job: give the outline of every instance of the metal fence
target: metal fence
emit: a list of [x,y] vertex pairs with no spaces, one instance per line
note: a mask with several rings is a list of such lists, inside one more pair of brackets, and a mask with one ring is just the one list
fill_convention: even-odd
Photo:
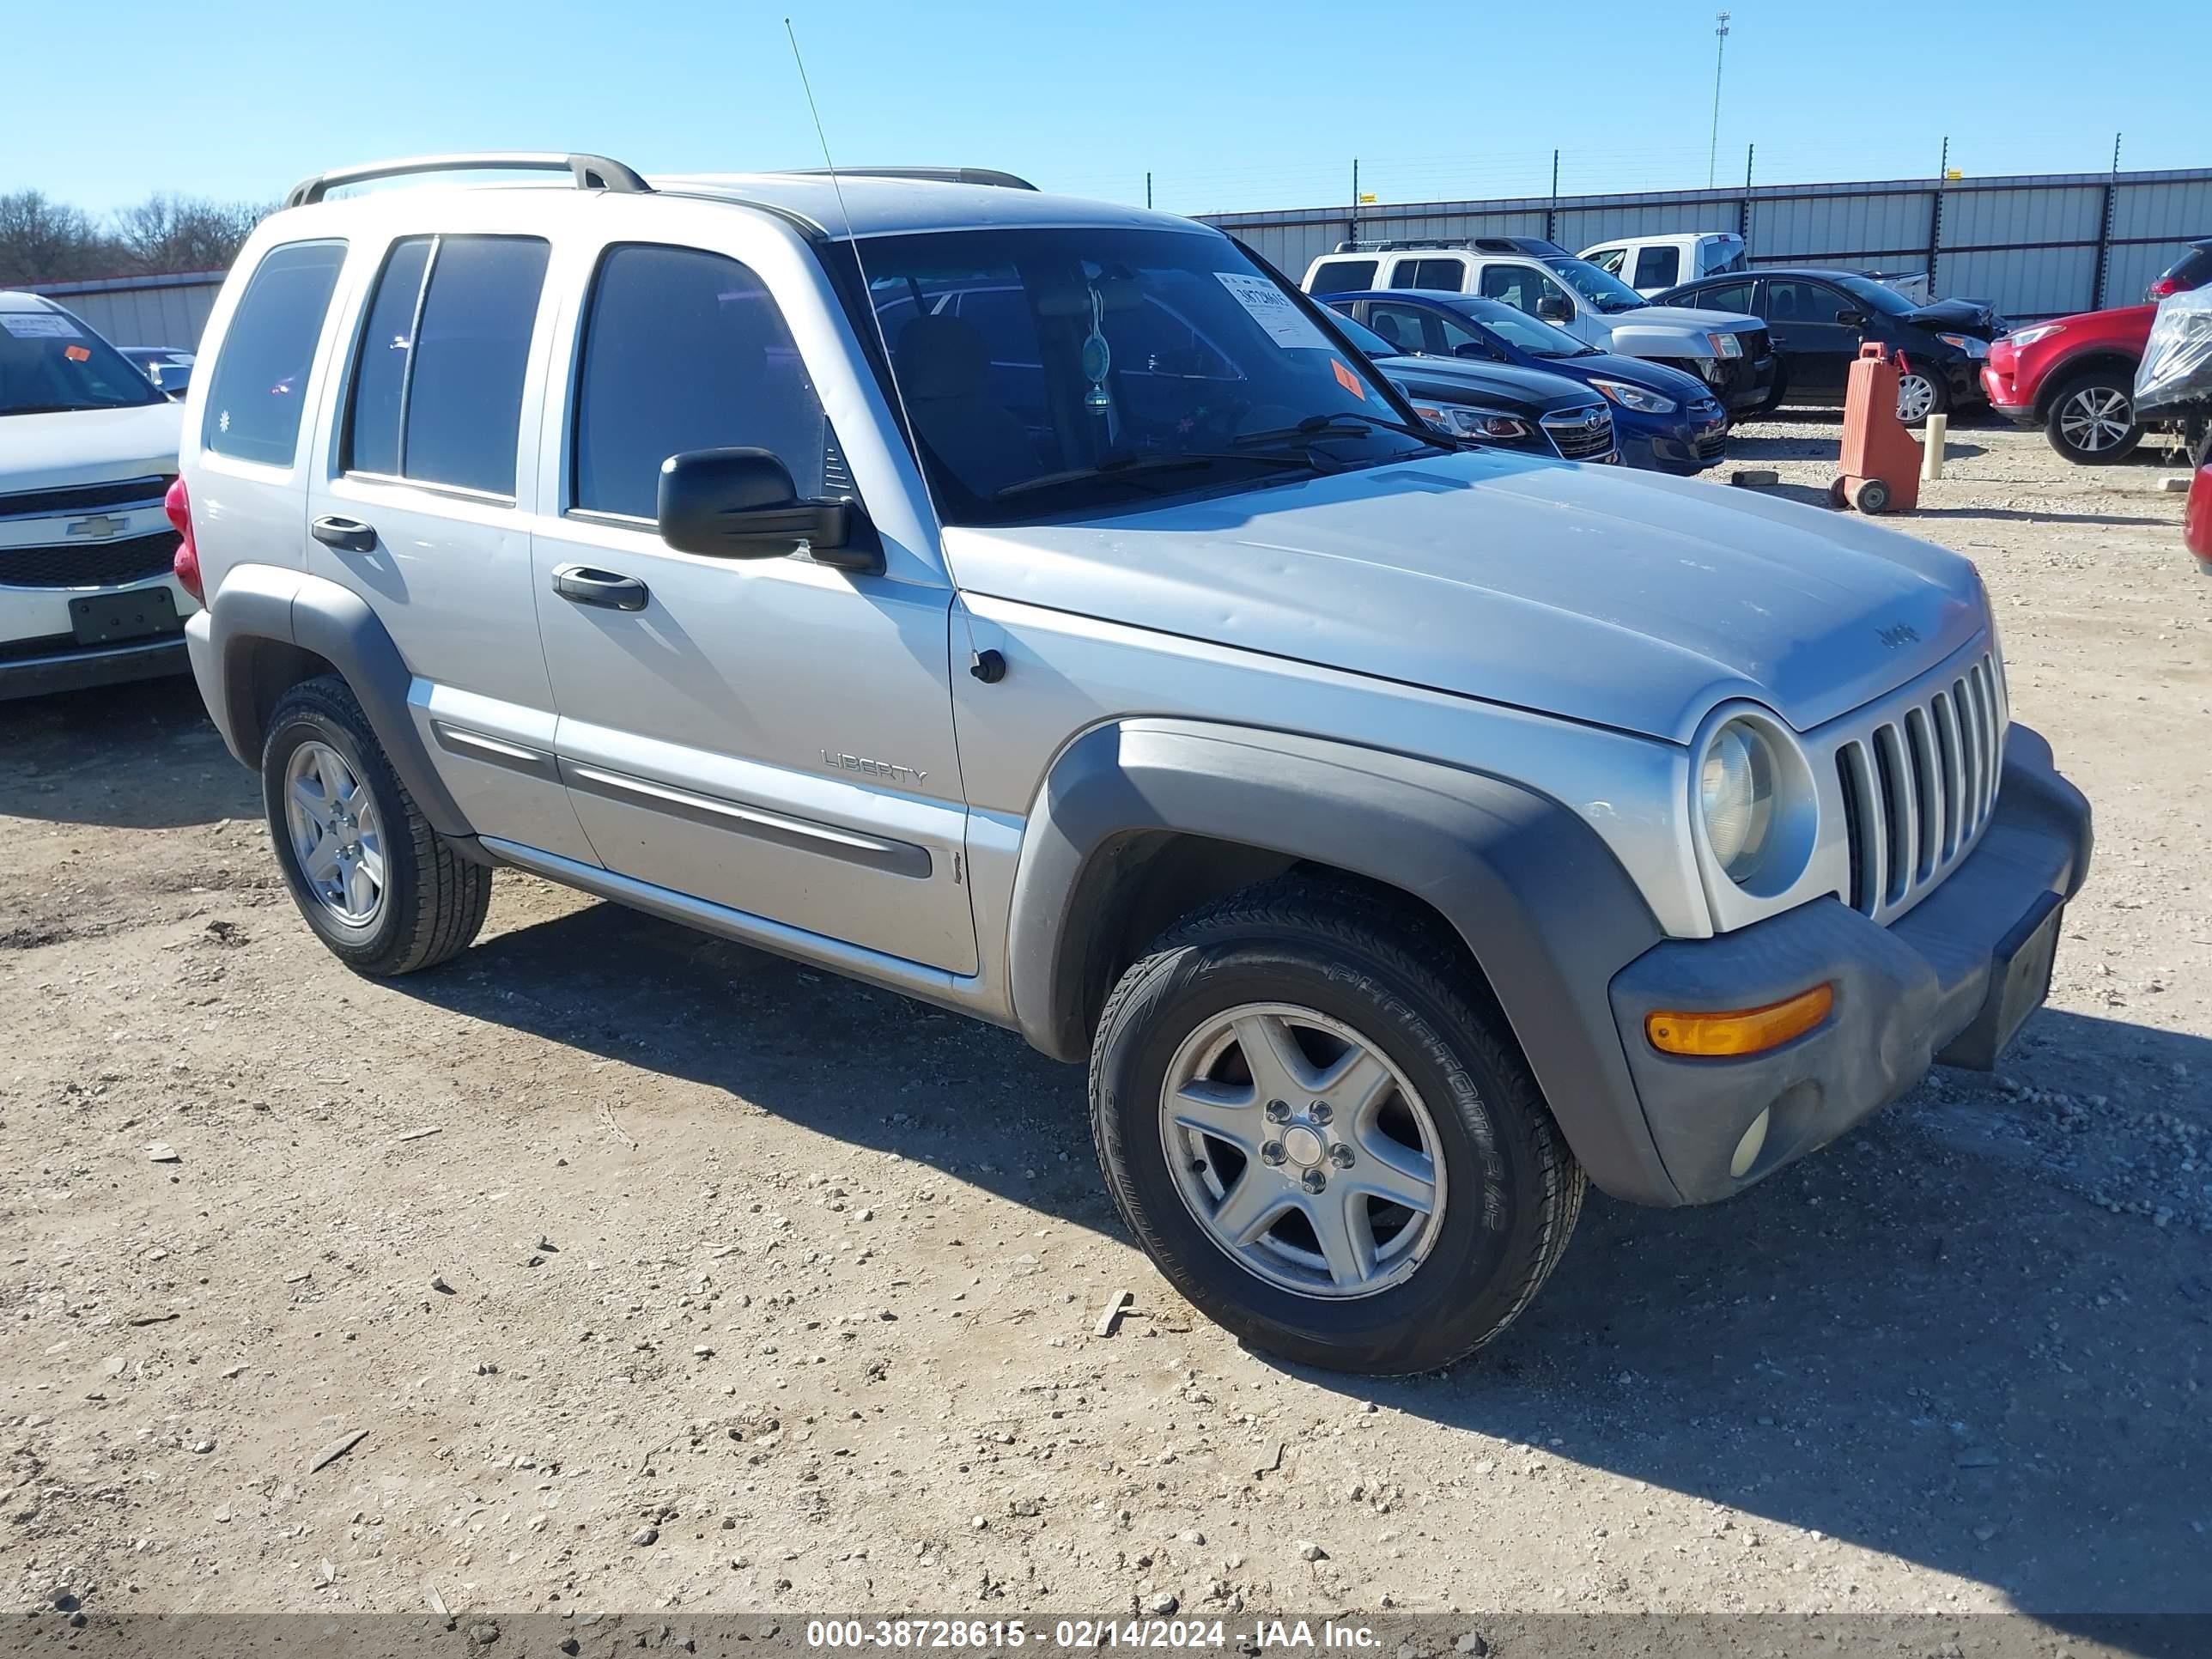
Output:
[[79,317],[103,337],[117,346],[165,346],[190,350],[196,349],[226,273],[216,271],[121,277],[31,285],[29,291],[46,295]]
[[2015,320],[2059,315],[2142,301],[2149,283],[2193,240],[2212,235],[2212,168],[2168,171],[1834,183],[1210,214],[1200,216],[1245,240],[1295,281],[1314,258],[1345,240],[1462,240],[1483,235],[1543,236],[1573,252],[1627,235],[1731,230],[1744,236],[1753,265],[1801,264],[1929,271],[1936,295],[1984,299]]

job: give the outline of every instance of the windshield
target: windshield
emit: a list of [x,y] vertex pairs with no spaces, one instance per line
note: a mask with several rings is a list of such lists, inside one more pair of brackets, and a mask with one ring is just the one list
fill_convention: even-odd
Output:
[[162,392],[111,346],[65,313],[44,308],[27,311],[0,311],[0,416],[139,406],[165,402]]
[[1205,232],[1080,228],[969,231],[869,240],[862,247],[869,291],[939,513],[948,522],[999,526],[1063,514],[1127,511],[1170,498],[1395,460],[1437,447],[1412,427],[1389,386],[1314,320],[1308,301],[1250,261],[1229,239]]
[[1503,302],[1475,300],[1458,301],[1455,308],[1513,347],[1540,357],[1556,358],[1594,355],[1597,349],[1559,329]]
[[1572,257],[1547,258],[1545,264],[1560,276],[1601,313],[1610,314],[1645,307],[1650,303],[1629,285],[1589,261]]
[[1887,285],[1866,277],[1856,276],[1844,276],[1836,279],[1839,286],[1877,311],[1893,316],[1905,316],[1916,309],[1911,301]]

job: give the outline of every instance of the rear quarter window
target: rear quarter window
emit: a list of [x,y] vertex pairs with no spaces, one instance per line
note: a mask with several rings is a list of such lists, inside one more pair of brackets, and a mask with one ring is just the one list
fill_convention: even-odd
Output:
[[1308,291],[1315,295],[1367,290],[1372,287],[1378,265],[1376,259],[1325,262],[1315,269]]
[[307,386],[346,246],[341,240],[283,244],[266,253],[251,277],[219,347],[204,409],[203,447],[237,459],[289,468],[295,459]]

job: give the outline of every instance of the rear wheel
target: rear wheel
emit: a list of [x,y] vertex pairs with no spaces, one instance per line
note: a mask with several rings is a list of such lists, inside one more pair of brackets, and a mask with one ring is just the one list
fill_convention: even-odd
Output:
[[324,676],[295,686],[280,699],[270,718],[261,769],[272,846],[301,914],[329,949],[349,967],[369,976],[395,975],[441,963],[466,948],[481,927],[489,906],[492,872],[459,856],[422,816],[392,769],[356,698],[341,678]]
[[1507,1032],[1462,993],[1468,968],[1430,920],[1317,880],[1291,876],[1235,895],[1182,922],[1130,969],[1109,1000],[1094,1045],[1091,1080],[1094,1133],[1109,1189],[1139,1241],[1183,1297],[1252,1346],[1299,1363],[1388,1376],[1447,1365],[1489,1341],[1527,1305],[1560,1257],[1579,1210],[1585,1182]]
[[1891,489],[1881,479],[1868,478],[1858,483],[1850,493],[1851,504],[1861,513],[1869,515],[1877,515],[1886,512],[1891,501]]
[[2139,445],[2143,433],[2133,416],[2133,378],[2114,368],[2091,369],[2064,382],[2053,395],[2045,424],[2050,443],[2063,458],[2080,465],[2106,465],[2125,459]]

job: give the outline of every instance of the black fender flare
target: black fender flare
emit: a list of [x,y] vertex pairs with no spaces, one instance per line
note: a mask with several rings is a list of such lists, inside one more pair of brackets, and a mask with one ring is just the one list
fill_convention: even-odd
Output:
[[1430,904],[1451,923],[1480,965],[1569,1144],[1602,1190],[1646,1203],[1679,1204],[1644,1118],[1607,997],[1613,975],[1663,938],[1647,903],[1594,829],[1564,805],[1507,779],[1349,744],[1272,731],[1170,720],[1133,720],[1096,727],[1067,745],[1049,770],[1026,826],[1014,881],[1008,939],[1008,979],[1018,1023],[1033,1046],[1066,1060],[1088,1054],[1092,996],[1085,972],[1091,930],[1111,924],[1085,900],[1117,844],[1157,831],[1207,837],[1332,866],[1394,887]]
[[264,738],[255,696],[256,655],[264,641],[292,646],[328,661],[346,681],[403,784],[433,827],[447,838],[469,844],[475,833],[439,775],[411,715],[409,699],[415,676],[387,630],[364,599],[337,583],[295,569],[252,564],[232,569],[207,608],[212,674],[202,676],[202,689],[216,726],[235,757],[257,769]]

